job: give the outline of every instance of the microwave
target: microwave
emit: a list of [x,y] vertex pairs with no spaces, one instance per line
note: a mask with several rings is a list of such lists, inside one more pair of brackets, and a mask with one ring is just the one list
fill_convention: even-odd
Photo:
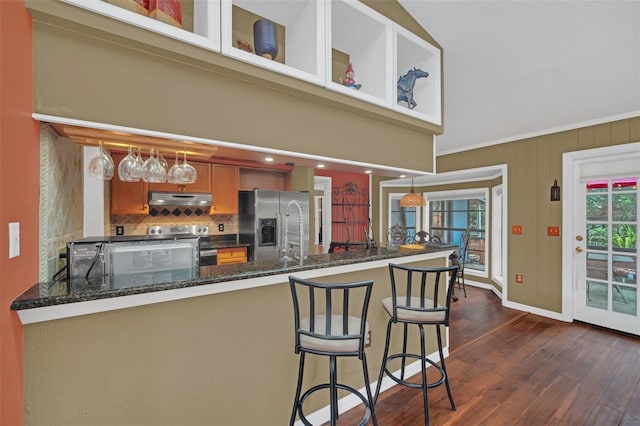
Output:
[[141,274],[199,267],[199,257],[198,236],[191,234],[182,234],[163,237],[153,236],[132,236],[92,237],[67,243],[67,265],[69,278],[88,278],[106,276],[117,276]]

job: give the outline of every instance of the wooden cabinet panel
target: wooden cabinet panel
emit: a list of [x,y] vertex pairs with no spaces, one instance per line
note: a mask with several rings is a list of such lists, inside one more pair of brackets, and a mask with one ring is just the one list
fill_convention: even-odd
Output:
[[232,247],[230,248],[223,248],[218,250],[217,264],[219,265],[239,263],[243,263],[247,262],[247,247]]
[[[124,182],[119,179],[116,172],[116,174],[111,181],[111,214],[148,214],[148,204],[147,195],[148,185],[142,181],[136,182]],[[114,153],[112,156],[117,167],[121,160],[126,155]]]
[[280,190],[284,191],[289,190],[290,185],[289,178],[289,172],[269,170],[252,169],[240,168],[239,183],[239,189],[246,190],[252,190],[256,188],[274,190]]
[[211,182],[213,198],[213,205],[211,209],[211,214],[238,214],[238,186],[239,172],[238,167],[234,166],[216,164],[212,166],[212,182]]

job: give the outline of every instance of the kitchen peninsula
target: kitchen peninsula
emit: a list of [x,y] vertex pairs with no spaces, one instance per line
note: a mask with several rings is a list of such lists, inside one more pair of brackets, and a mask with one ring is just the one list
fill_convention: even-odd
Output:
[[[151,424],[285,424],[288,418],[296,380],[291,299],[288,282],[289,274],[326,283],[374,279],[369,319],[372,334],[371,347],[367,349],[371,367],[370,382],[375,381],[382,354],[387,317],[379,301],[390,294],[387,264],[391,262],[422,266],[445,266],[453,247],[446,245],[427,245],[424,250],[402,252],[383,248],[308,256],[304,264],[267,261],[199,268],[194,275],[163,283],[113,287],[111,282],[68,282],[38,284],[14,301],[11,308],[17,310],[24,325],[25,365],[24,385],[29,390],[24,424],[111,424],[128,425]],[[344,380],[362,386],[361,372],[349,358],[340,370]],[[327,372],[322,359],[309,359],[307,363],[322,375]],[[308,401],[310,413],[324,407],[323,401]],[[428,351],[435,351],[435,336],[428,336]],[[278,397],[264,398],[267,393]],[[308,380],[319,379],[310,374]]]
[[[11,309],[17,310],[24,325],[33,322],[29,310],[66,305],[70,312],[75,311],[69,304],[107,299],[203,286],[212,286],[202,291],[191,291],[193,297],[196,293],[211,294],[260,286],[268,284],[273,279],[264,279],[262,283],[245,281],[315,270],[314,276],[329,275],[336,272],[341,266],[363,264],[378,261],[391,261],[395,258],[427,253],[431,257],[440,257],[444,251],[446,255],[457,247],[447,244],[427,244],[423,251],[399,251],[395,249],[377,248],[339,253],[316,254],[308,257],[300,264],[298,260],[285,261],[280,259],[216,266],[203,266],[193,269],[176,269],[153,274],[146,273],[117,276],[78,278],[38,283],[25,292],[12,303]],[[118,301],[114,300],[112,308],[108,309],[104,303],[95,311],[117,309]],[[148,301],[139,304],[156,303],[160,300],[151,296]],[[333,268],[325,274],[318,272],[318,269]],[[177,295],[167,296],[166,300],[179,299]],[[46,319],[55,319],[71,315],[61,315]]]

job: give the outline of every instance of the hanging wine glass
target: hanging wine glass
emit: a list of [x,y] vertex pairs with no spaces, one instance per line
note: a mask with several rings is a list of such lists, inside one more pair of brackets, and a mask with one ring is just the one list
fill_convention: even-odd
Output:
[[187,163],[186,155],[186,151],[183,153],[184,157],[184,161],[182,165],[180,166],[184,173],[184,178],[183,183],[188,184],[192,184],[196,182],[197,178],[197,171],[194,167]]
[[114,174],[114,162],[112,158],[108,152],[104,150],[103,142],[99,140],[99,150],[95,157],[92,158],[89,165],[89,171],[91,176],[101,180],[111,180]]
[[176,150],[175,157],[175,162],[173,166],[168,170],[167,175],[167,182],[174,184],[180,184],[184,183],[183,181],[184,177],[184,173],[178,159],[178,153]]
[[141,148],[139,145],[137,148],[137,154],[135,160],[135,165],[134,169],[135,177],[139,180],[143,178],[144,174],[144,161],[142,158],[141,152]]
[[128,155],[123,158],[120,162],[118,166],[118,176],[121,181],[130,182],[136,182],[141,179],[136,175],[136,158],[133,154],[131,145],[129,145],[128,151]]
[[162,166],[160,162],[154,155],[154,148],[150,148],[150,154],[148,159],[144,163],[144,170],[143,181],[151,183],[162,183],[166,182],[166,176],[167,174],[165,170]]
[[165,171],[165,172],[168,171],[169,167],[167,162],[165,158],[164,158],[162,154],[158,149],[158,160]]

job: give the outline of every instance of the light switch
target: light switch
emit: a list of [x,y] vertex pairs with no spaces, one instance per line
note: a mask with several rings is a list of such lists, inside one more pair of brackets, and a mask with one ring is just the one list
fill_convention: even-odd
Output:
[[9,258],[14,258],[19,256],[20,252],[20,241],[19,222],[13,222],[9,224]]

